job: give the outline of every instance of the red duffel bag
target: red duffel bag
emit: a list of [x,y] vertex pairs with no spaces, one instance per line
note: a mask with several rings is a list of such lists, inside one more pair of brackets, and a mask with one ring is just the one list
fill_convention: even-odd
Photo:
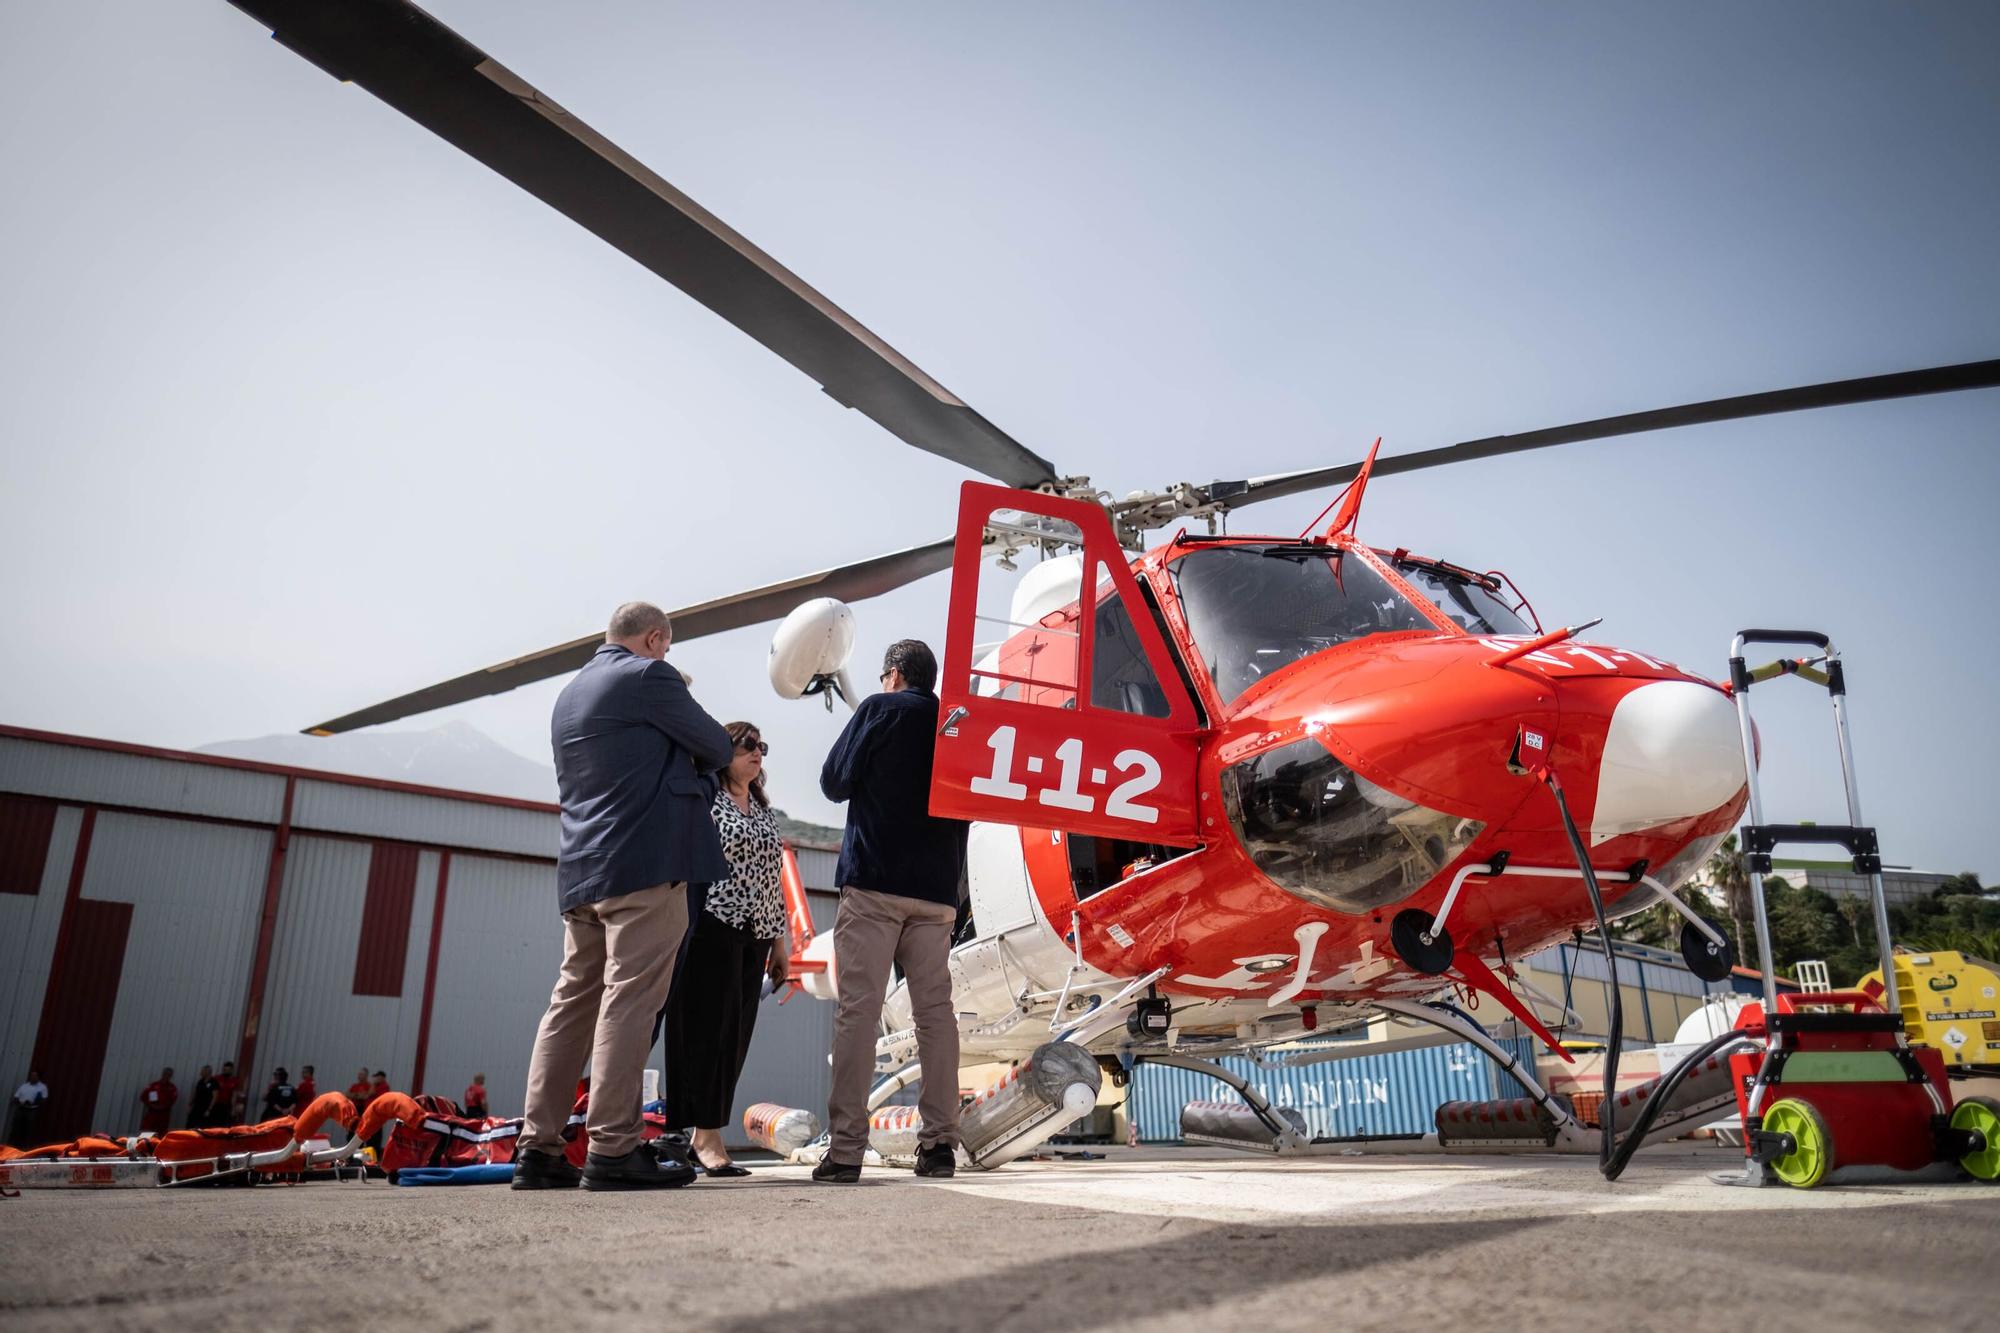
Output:
[[452,1167],[512,1162],[522,1120],[466,1116],[453,1101],[428,1094],[413,1099],[418,1114],[402,1119],[384,1147],[380,1166],[391,1174],[406,1167]]

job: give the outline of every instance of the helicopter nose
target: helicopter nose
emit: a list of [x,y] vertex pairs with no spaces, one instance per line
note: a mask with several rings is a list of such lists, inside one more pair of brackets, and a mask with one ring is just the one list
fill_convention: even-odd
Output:
[[[1553,751],[1559,731],[1555,685],[1538,672],[1487,669],[1490,650],[1467,638],[1440,638],[1359,645],[1355,650],[1331,656],[1317,671],[1301,671],[1261,698],[1255,717],[1276,727],[1247,736],[1246,750],[1260,748],[1266,738],[1290,732],[1331,752],[1340,763],[1377,784],[1424,806],[1490,822],[1518,806],[1527,793],[1506,765],[1517,744],[1537,747],[1524,762],[1535,767]],[[1224,745],[1225,764],[1235,758]]]
[[[1616,695],[1606,722],[1590,836],[1592,847],[1624,834],[1642,831],[1708,813],[1734,799],[1746,786],[1747,779],[1736,714],[1729,700],[1715,687],[1688,680],[1649,680]],[[1578,689],[1585,681],[1558,683],[1566,730],[1584,719],[1576,715],[1602,712],[1596,700],[1578,699],[1581,709],[1570,708],[1572,696],[1602,691]]]

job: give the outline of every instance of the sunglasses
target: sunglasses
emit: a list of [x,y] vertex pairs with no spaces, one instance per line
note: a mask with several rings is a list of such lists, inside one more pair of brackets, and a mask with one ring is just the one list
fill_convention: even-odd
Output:
[[736,750],[744,754],[754,752],[762,756],[769,756],[769,745],[765,742],[746,738],[735,742]]

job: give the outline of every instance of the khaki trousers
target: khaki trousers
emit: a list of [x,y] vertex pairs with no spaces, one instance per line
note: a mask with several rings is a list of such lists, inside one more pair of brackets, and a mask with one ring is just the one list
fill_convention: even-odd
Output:
[[868,1093],[874,1081],[876,1041],[892,963],[901,965],[910,997],[922,1070],[920,1147],[957,1143],[959,1123],[959,1037],[948,961],[956,912],[950,907],[917,899],[847,887],[842,891],[834,933],[838,1005],[833,1042],[828,1118],[831,1132],[828,1160],[843,1164],[860,1164],[868,1144]]
[[641,1085],[655,1020],[666,999],[688,915],[684,883],[663,884],[575,908],[565,914],[565,957],[531,1055],[520,1146],[557,1154],[564,1152],[563,1132],[575,1100],[575,1086],[589,1058],[592,1079],[588,1110],[589,1151],[601,1157],[623,1156],[641,1140]]

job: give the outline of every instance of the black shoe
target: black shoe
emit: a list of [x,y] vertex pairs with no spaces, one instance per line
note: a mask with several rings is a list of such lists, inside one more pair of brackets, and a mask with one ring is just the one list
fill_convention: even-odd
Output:
[[511,1188],[519,1190],[552,1189],[575,1189],[583,1174],[562,1155],[529,1149],[523,1151],[516,1156]]
[[732,1161],[726,1161],[719,1165],[710,1165],[696,1153],[691,1153],[692,1164],[704,1174],[712,1178],[728,1178],[745,1177],[751,1174],[749,1170],[736,1164]]
[[920,1150],[915,1168],[915,1174],[920,1177],[931,1178],[952,1178],[955,1174],[955,1150],[952,1144],[942,1142]]
[[815,1183],[830,1183],[849,1184],[856,1183],[860,1180],[862,1168],[860,1164],[846,1164],[834,1162],[829,1158],[821,1161],[813,1170],[811,1178]]
[[696,1173],[692,1167],[675,1160],[662,1158],[649,1143],[641,1143],[622,1157],[606,1158],[591,1152],[582,1171],[582,1187],[587,1190],[618,1190],[672,1188],[684,1186],[695,1179]]

